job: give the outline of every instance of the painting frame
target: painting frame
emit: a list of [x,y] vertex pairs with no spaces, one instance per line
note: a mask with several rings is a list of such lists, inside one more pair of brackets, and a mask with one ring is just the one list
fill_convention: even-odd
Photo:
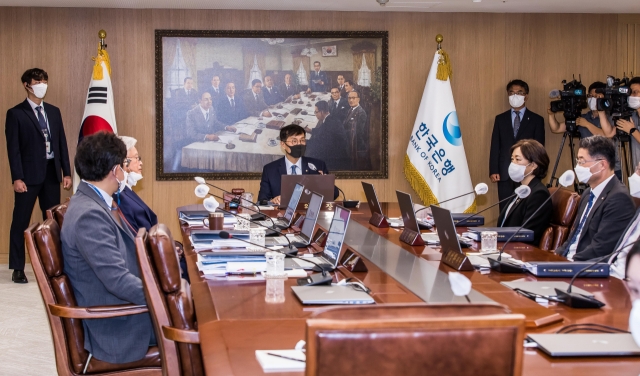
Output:
[[[191,180],[196,176],[201,176],[206,179],[227,180],[256,180],[261,178],[261,171],[217,171],[205,170],[171,171],[167,166],[172,154],[183,155],[182,149],[171,149],[166,143],[166,137],[169,132],[167,112],[169,107],[166,103],[165,93],[171,88],[166,87],[167,75],[163,58],[163,38],[213,38],[236,39],[240,42],[249,39],[306,39],[311,43],[323,44],[336,40],[351,40],[372,39],[380,49],[377,55],[380,63],[375,65],[375,82],[373,78],[369,87],[362,87],[360,94],[371,102],[371,113],[377,116],[371,118],[377,128],[371,127],[375,136],[370,145],[379,140],[379,151],[371,150],[377,159],[374,168],[368,169],[332,170],[338,179],[388,179],[388,80],[388,31],[279,31],[257,30],[155,30],[155,80],[156,102],[156,181],[184,181]],[[184,165],[179,164],[179,169]]]

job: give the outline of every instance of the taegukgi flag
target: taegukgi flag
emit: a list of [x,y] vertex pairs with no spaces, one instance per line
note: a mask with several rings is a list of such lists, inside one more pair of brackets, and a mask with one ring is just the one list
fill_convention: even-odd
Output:
[[[110,132],[117,134],[117,130],[112,87],[110,76],[111,70],[109,56],[104,46],[99,46],[97,55],[93,60],[95,61],[85,103],[85,107],[78,139],[78,144],[86,136],[102,131]],[[77,174],[74,174],[74,193],[80,180]]]
[[[433,204],[473,191],[471,180],[449,78],[451,71],[448,55],[441,49],[435,53],[413,129],[410,138],[404,163],[404,174],[425,205]],[[440,205],[455,213],[470,213],[476,211],[475,195],[471,194]]]

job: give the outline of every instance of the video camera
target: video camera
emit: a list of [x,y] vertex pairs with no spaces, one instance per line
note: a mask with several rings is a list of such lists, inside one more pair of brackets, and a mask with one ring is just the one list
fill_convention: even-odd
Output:
[[588,107],[586,94],[587,94],[585,86],[578,80],[574,78],[572,81],[568,82],[565,80],[562,81],[563,86],[563,90],[559,91],[560,100],[551,101],[550,104],[552,112],[563,112],[564,118],[565,118],[566,130],[572,134],[578,134],[576,119],[581,116],[582,110]]
[[[621,80],[612,76],[607,76],[607,87],[603,89],[596,89],[596,92],[604,95],[604,98],[597,99],[597,109],[600,111],[604,111],[611,116],[614,124],[619,119],[630,120],[634,110],[628,106],[628,98],[630,95],[631,91],[629,87],[629,78],[625,76]],[[616,132],[617,136],[623,141],[629,141],[629,134],[618,129]]]

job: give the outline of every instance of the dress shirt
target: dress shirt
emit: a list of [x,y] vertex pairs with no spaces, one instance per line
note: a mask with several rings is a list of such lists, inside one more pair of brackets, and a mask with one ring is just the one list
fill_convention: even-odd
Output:
[[[27,97],[27,100],[31,107],[36,117],[37,120],[38,118],[38,112],[36,108],[36,107],[40,106],[41,107],[41,111],[46,123],[49,137],[49,142],[52,142],[50,128],[47,115],[46,114],[44,107],[44,102],[43,102],[39,105],[34,102]],[[54,159],[54,154],[52,150],[48,155],[47,153],[47,159]]]
[[526,106],[521,109],[516,111],[515,109],[511,108],[511,112],[512,128],[514,125],[516,113],[519,113],[521,124],[523,120],[523,116],[526,110]]
[[620,279],[625,279],[625,273],[627,256],[632,247],[628,245],[638,240],[640,233],[640,215],[638,215],[625,233],[622,238],[623,240],[620,244],[619,249],[621,249],[620,253],[611,257],[609,261],[611,265],[610,270],[610,275]]
[[294,164],[287,158],[285,156],[285,161],[287,173],[287,175],[292,175],[291,170],[291,166],[295,165],[296,167],[296,174],[298,175],[302,175],[302,167],[301,158],[299,158],[297,162]]
[[510,211],[519,198],[520,197],[517,197],[513,199],[507,208],[505,215],[501,224],[500,223],[500,227],[502,227],[508,216]]
[[[227,95],[228,100],[230,104],[230,105],[235,106],[236,104],[235,97],[230,97]],[[232,102],[233,100],[233,104]]]

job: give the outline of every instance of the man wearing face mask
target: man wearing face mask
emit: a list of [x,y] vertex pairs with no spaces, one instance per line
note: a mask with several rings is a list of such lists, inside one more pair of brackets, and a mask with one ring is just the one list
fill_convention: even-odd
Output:
[[[520,227],[528,220],[526,227],[534,232],[533,244],[537,245],[550,224],[552,209],[552,201],[547,201],[543,208],[540,208],[551,195],[541,180],[546,176],[549,163],[549,158],[545,149],[540,143],[534,140],[519,140],[512,148],[511,163],[508,170],[509,176],[514,182],[529,186],[531,190],[529,196],[523,199],[516,197],[509,202],[505,210],[501,211],[497,223],[499,227]],[[535,217],[529,218],[539,209]]]
[[[295,124],[290,124],[280,129],[280,145],[285,157],[272,162],[264,166],[260,186],[260,190],[258,196],[258,201],[269,201],[276,205],[280,205],[281,179],[281,175],[329,174],[324,161],[308,157],[304,157],[306,146],[306,134],[304,128]],[[334,189],[334,199],[338,197],[339,192],[336,186]]]
[[[581,138],[585,138],[594,135],[604,135],[611,138],[615,135],[615,130],[608,119],[606,112],[597,110],[597,98],[604,98],[604,94],[595,91],[606,88],[606,84],[602,82],[596,81],[589,86],[587,98],[589,111],[581,115],[576,121],[577,128]],[[551,132],[555,134],[563,134],[566,130],[566,122],[559,123],[555,117],[555,113],[550,108],[546,109],[548,113],[549,125]],[[616,149],[616,163],[614,171],[619,180],[622,180],[622,175],[620,161],[617,148]]]
[[28,283],[24,272],[25,260],[24,237],[23,232],[28,227],[36,199],[38,199],[43,218],[46,219],[46,210],[60,203],[60,182],[65,190],[71,189],[70,166],[66,139],[61,114],[58,108],[42,101],[47,91],[48,74],[43,70],[38,68],[26,70],[20,79],[27,94],[27,99],[23,102],[7,111],[5,128],[8,156],[15,201],[10,232],[9,259],[9,268],[13,269],[12,280],[16,283]]
[[[112,195],[120,190],[125,180],[123,164],[127,154],[125,144],[113,133],[99,132],[85,138],[79,143],[75,159],[76,171],[82,180],[70,201],[60,235],[65,273],[70,280],[79,306],[85,307],[129,304],[147,305],[136,255],[135,238]],[[126,363],[142,359],[150,346],[157,343],[149,312],[144,314],[106,319],[82,320],[85,336],[84,347],[94,358],[111,363]]]
[[604,136],[593,136],[581,139],[577,156],[575,171],[578,181],[588,185],[587,189],[583,192],[574,224],[566,242],[557,249],[556,253],[566,257],[570,260],[583,261],[605,256],[613,252],[616,244],[634,215],[635,206],[626,188],[618,179],[614,179],[615,149],[613,142]]
[[[528,83],[517,79],[509,82],[506,88],[511,109],[501,114],[496,116],[492,135],[490,153],[490,180],[498,185],[498,195],[500,200],[504,199],[512,194],[517,185],[509,178],[508,171],[511,160],[511,147],[518,141],[524,139],[534,139],[544,146],[545,140],[544,119],[531,111],[526,107],[529,91]],[[499,205],[501,211],[507,206],[508,202],[504,202]]]
[[630,120],[619,119],[616,123],[617,129],[621,130],[631,135],[631,139],[630,143],[631,147],[632,161],[633,165],[640,163],[640,115],[640,77],[634,77],[629,81],[629,86],[631,93],[627,100],[629,107],[635,110]]

